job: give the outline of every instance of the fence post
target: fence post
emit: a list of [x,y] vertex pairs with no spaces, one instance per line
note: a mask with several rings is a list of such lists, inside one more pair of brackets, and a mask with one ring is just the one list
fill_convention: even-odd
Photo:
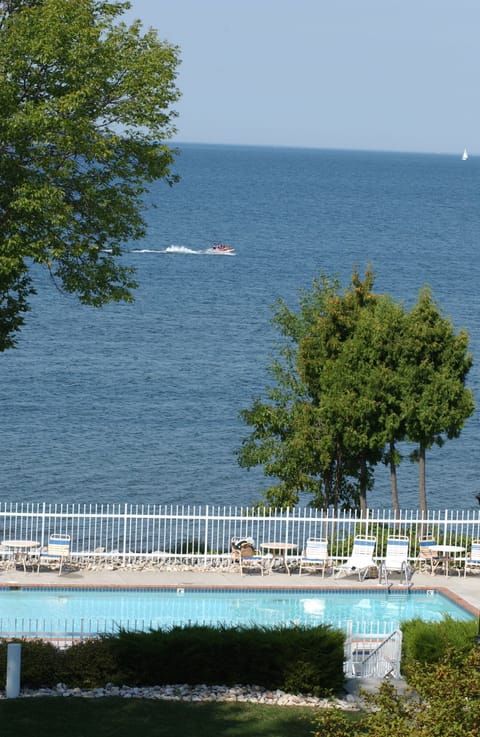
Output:
[[127,503],[124,503],[123,526],[123,553],[122,551],[123,559],[123,567],[127,566],[126,565],[127,549],[127,512],[128,506],[127,508]]
[[6,684],[6,698],[17,698],[20,693],[21,658],[21,643],[9,643],[7,647],[7,661]]
[[205,507],[205,519],[204,542],[204,567],[207,567],[208,559],[207,547],[208,547],[209,523],[209,509],[208,504]]

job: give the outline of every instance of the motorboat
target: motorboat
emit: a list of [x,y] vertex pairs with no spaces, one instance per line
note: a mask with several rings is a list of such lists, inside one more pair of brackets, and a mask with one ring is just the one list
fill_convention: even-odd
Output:
[[234,247],[230,245],[222,243],[213,243],[211,249],[213,252],[218,253],[230,253],[230,254],[234,253]]

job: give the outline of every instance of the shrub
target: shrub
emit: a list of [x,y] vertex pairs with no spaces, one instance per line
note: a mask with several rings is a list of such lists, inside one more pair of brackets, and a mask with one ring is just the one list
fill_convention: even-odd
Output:
[[109,647],[124,681],[136,685],[151,685],[167,683],[250,684],[299,692],[309,692],[321,695],[340,690],[343,684],[343,654],[344,634],[323,625],[313,628],[211,627],[200,626],[175,627],[168,631],[154,631],[147,633],[120,632],[118,636],[109,638]]
[[74,644],[67,649],[59,652],[59,680],[71,687],[90,688],[103,686],[108,682],[121,685],[123,682],[121,676],[117,671],[117,665],[115,659],[112,655],[108,643],[102,637]]
[[407,673],[409,669],[414,668],[417,662],[435,664],[445,657],[447,653],[453,650],[461,657],[472,649],[477,629],[477,624],[475,620],[467,621],[458,621],[446,616],[441,622],[426,622],[420,619],[413,619],[403,623],[401,627],[403,635],[402,652],[402,672]]
[[[58,681],[83,688],[101,687],[108,683],[144,686],[172,683],[243,685],[255,685],[297,693],[311,693],[315,695],[329,695],[340,690],[344,681],[343,667],[344,637],[342,632],[323,625],[314,628],[294,627],[263,628],[259,627],[213,627],[201,626],[175,627],[167,631],[133,632],[125,631],[80,643],[63,650],[57,650],[53,645],[39,641],[22,641],[22,687],[54,686]],[[0,667],[6,663],[6,643],[0,651]]]
[[367,707],[356,723],[350,723],[344,712],[334,709],[321,709],[315,718],[316,728],[312,737],[414,737],[440,735],[444,737],[469,737],[477,734],[480,721],[480,648],[471,648],[467,654],[457,653],[453,661],[449,655],[434,664],[418,664],[412,675],[411,685],[417,697],[412,698],[412,693],[398,694],[392,682],[384,681],[376,694],[364,693]]

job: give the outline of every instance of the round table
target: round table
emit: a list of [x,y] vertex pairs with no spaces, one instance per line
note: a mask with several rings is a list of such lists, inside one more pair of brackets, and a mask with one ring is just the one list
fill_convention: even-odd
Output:
[[445,556],[445,575],[449,576],[450,556],[451,554],[465,552],[465,547],[460,546],[456,545],[440,544],[438,545],[431,545],[430,549]]
[[260,548],[271,553],[272,557],[269,572],[274,567],[275,561],[279,561],[280,565],[284,567],[290,576],[290,571],[287,560],[287,553],[297,549],[297,545],[292,543],[278,542],[273,541],[271,542],[265,542],[260,544]]
[[7,551],[12,553],[14,564],[18,562],[22,563],[25,572],[26,570],[26,564],[30,553],[40,547],[40,543],[34,540],[12,539],[4,539],[1,543],[2,548]]

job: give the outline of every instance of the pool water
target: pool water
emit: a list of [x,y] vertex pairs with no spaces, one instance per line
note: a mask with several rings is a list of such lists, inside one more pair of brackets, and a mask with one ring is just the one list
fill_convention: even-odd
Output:
[[97,632],[114,631],[121,627],[128,629],[168,628],[175,625],[188,624],[263,626],[329,624],[344,630],[351,625],[353,633],[374,630],[387,632],[397,628],[400,622],[417,617],[427,621],[439,621],[447,615],[455,619],[464,621],[475,618],[473,614],[437,591],[393,593],[370,591],[252,590],[130,589],[34,589],[0,589],[0,634],[32,631]]

